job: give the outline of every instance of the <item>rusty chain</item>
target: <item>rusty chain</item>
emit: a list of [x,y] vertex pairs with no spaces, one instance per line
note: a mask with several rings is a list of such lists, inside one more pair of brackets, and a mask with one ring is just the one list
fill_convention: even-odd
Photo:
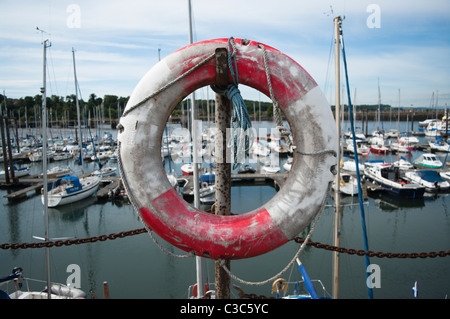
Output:
[[37,242],[29,243],[25,243],[1,244],[0,247],[2,249],[18,249],[35,248],[54,247],[69,246],[74,244],[78,244],[93,243],[99,241],[113,240],[118,238],[122,238],[139,234],[146,233],[145,227],[140,229],[120,232],[118,233],[112,233],[108,235],[102,235],[94,237],[83,238],[77,239],[72,239],[52,241]]
[[[46,247],[57,247],[74,245],[89,243],[93,243],[99,241],[114,240],[114,239],[137,235],[148,232],[145,228],[144,228],[116,233],[112,233],[108,235],[103,235],[85,238],[50,241],[27,243],[17,243],[7,244],[9,243],[0,244],[0,248],[4,250],[11,249],[43,248]],[[386,258],[433,258],[450,256],[450,251],[427,252],[415,253],[402,253],[380,252],[368,251],[351,249],[324,244],[318,242],[308,241],[307,245],[313,247],[330,251],[336,251],[340,253],[344,253],[361,256],[368,255],[369,257]],[[295,237],[294,241],[300,244],[304,242],[304,239],[300,237]]]
[[[352,255],[362,256],[366,255],[370,257],[387,258],[424,258],[431,257],[429,258],[441,257],[445,257],[450,255],[450,251],[429,252],[413,253],[396,253],[386,252],[388,253],[381,252],[377,252],[361,250],[349,249],[316,242],[309,241],[306,245],[310,246],[331,251],[336,251],[340,253],[346,253]],[[297,237],[293,239],[297,243],[303,243],[304,239]]]

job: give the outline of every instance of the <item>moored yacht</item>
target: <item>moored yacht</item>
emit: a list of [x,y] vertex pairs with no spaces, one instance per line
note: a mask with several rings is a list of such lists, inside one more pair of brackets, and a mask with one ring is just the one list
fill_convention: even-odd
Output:
[[410,198],[422,198],[425,191],[425,187],[413,182],[411,182],[400,175],[400,170],[398,167],[394,167],[391,163],[381,163],[376,165],[370,166],[366,166],[364,172],[365,178],[377,185],[381,186],[383,190],[392,195],[401,197]]
[[441,168],[443,165],[442,161],[434,154],[430,153],[425,153],[421,155],[415,160],[413,162],[414,165],[422,166],[432,168]]
[[[59,206],[75,202],[86,198],[94,194],[97,190],[99,186],[100,180],[99,176],[91,176],[80,178],[73,176],[66,176],[59,179],[53,184],[49,185],[48,198],[48,207],[52,207]],[[42,201],[44,204],[44,198],[42,195]]]
[[437,171],[431,170],[418,170],[416,171],[405,172],[405,177],[413,182],[419,183],[421,185],[425,187],[426,191],[432,192],[439,191],[447,191],[450,187],[450,183],[442,178]]

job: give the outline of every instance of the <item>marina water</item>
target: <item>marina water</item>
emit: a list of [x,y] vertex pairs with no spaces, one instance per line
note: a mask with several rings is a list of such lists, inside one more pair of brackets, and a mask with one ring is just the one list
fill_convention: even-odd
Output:
[[[102,297],[102,283],[108,281],[111,298],[188,298],[188,286],[196,283],[195,258],[174,258],[161,251],[150,236],[144,234],[86,244],[50,248],[52,281],[65,283],[71,274],[67,267],[74,264],[80,267],[81,289],[87,292],[92,291],[98,296]],[[412,253],[448,251],[450,243],[450,199],[447,193],[430,195],[418,200],[404,200],[379,193],[370,193],[364,205],[369,245],[371,251]],[[379,266],[379,279],[372,292],[375,299],[413,298],[412,287],[417,280],[420,298],[444,299],[450,294],[450,257],[422,258],[383,258],[371,257],[370,262]],[[73,204],[49,209],[49,238],[85,238],[142,228],[142,224],[133,208],[128,202],[120,200],[99,200],[92,198]],[[9,202],[4,196],[7,190],[0,190],[2,206],[0,214],[0,243],[14,243],[37,242],[32,236],[44,237],[44,225],[43,210],[40,196],[34,195],[18,202]],[[232,273],[243,280],[259,282],[271,277],[282,270],[292,259],[300,245],[292,241],[278,249],[258,257],[230,262]],[[0,277],[8,275],[15,266],[23,267],[24,277],[43,279],[42,288],[46,277],[44,248],[0,250]],[[339,298],[367,299],[367,290],[364,257],[340,253]],[[345,248],[363,249],[363,238],[358,198],[342,197],[344,207],[341,214],[341,246]],[[257,208],[274,196],[276,191],[271,185],[240,185],[232,187],[232,213],[242,213]],[[330,293],[332,286],[332,251],[307,246],[299,257],[312,279],[320,279]],[[315,242],[333,245],[333,228],[334,202],[331,195],[311,239]],[[261,286],[248,286],[232,280],[232,284],[240,286],[245,292],[272,297],[271,283]],[[61,162],[50,163],[49,168],[56,166],[67,166],[80,173],[80,168],[74,159]],[[214,261],[205,259],[207,280],[214,282]],[[282,277],[290,281],[300,280],[300,274],[295,268],[284,273]],[[42,162],[22,164],[30,166],[32,175],[42,173]],[[390,162],[397,160],[397,155],[371,155],[366,159],[383,159]],[[185,254],[155,236],[160,244],[168,250],[177,254]],[[85,163],[85,171],[93,170],[95,163]],[[181,175],[180,163],[173,166],[177,175]],[[262,127],[274,127],[272,122],[261,122]],[[421,151],[413,151],[411,161],[420,155]],[[232,297],[237,299],[237,291],[231,288]],[[309,228],[298,236],[305,238]],[[374,127],[374,123],[369,123],[369,133]],[[109,161],[108,165],[117,166],[116,162]],[[419,137],[422,143],[426,142],[426,137]],[[400,123],[401,131],[407,123]]]

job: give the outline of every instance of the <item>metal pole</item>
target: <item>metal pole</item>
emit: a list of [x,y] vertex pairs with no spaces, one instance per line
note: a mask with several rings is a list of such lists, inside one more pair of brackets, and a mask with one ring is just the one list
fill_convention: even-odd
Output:
[[10,177],[14,184],[14,179],[15,177],[13,164],[12,151],[11,141],[9,131],[9,120],[11,120],[7,117],[4,117],[5,121],[6,138],[7,142],[7,146],[9,161],[9,171]]
[[15,117],[14,120],[15,128],[16,142],[17,152],[20,153],[20,141],[18,131],[18,127],[20,124],[20,111],[19,114],[19,124],[18,121]]
[[[339,140],[341,140],[340,117],[340,30],[341,18],[337,16],[334,20],[335,28],[335,98],[335,114],[337,133]],[[334,245],[338,247],[340,246],[340,205],[340,173],[341,147],[339,144],[337,155],[338,160],[337,171],[335,178],[335,191],[334,195],[335,199],[334,232]],[[332,295],[334,299],[338,299],[339,281],[339,252],[333,252],[333,288]]]
[[[48,206],[48,197],[47,174],[47,120],[46,97],[46,51],[48,40],[43,41],[43,87],[41,88],[42,98],[42,120],[43,142],[42,160],[43,162],[43,187],[44,203],[45,229],[45,241],[49,241],[49,229]],[[50,264],[50,254],[49,247],[46,247],[45,250],[46,263],[47,279],[47,293],[48,299],[51,299],[51,295]]]
[[75,56],[75,52],[73,48],[72,49],[73,60],[74,74],[75,89],[77,116],[78,123],[79,137],[80,159],[82,174],[84,174],[83,156],[82,149],[82,143],[83,143],[82,139],[81,122],[80,117],[80,113],[78,97],[78,86],[76,72]]
[[[195,91],[191,95],[191,132],[193,143],[193,166],[194,200],[194,206],[198,209],[200,205],[199,194],[199,190],[198,153],[197,126],[197,121],[195,121],[196,116],[195,99]],[[203,296],[205,292],[204,290],[203,273],[203,261],[201,257],[197,256],[196,259],[196,263],[198,294],[199,297]],[[188,0],[189,31],[189,43],[193,44],[192,25],[191,2],[192,1]]]
[[[445,137],[448,138],[448,115],[447,104],[445,104],[445,113],[446,123],[445,128],[446,126],[445,133]],[[448,151],[447,152],[448,154]]]
[[[217,93],[215,99],[216,100],[215,123],[216,130],[215,137],[215,166],[216,170],[215,183],[215,215],[231,215],[231,164],[228,160],[227,152],[230,150],[227,147],[227,131],[230,127],[231,117],[231,101],[225,96]],[[217,299],[230,299],[230,277],[223,268],[220,261],[215,261],[215,290]],[[220,87],[225,87],[228,83],[228,75],[227,52],[227,48],[218,48],[216,51],[216,85]],[[230,260],[225,260],[225,266],[230,270]]]
[[8,158],[7,153],[6,142],[4,126],[4,119],[6,119],[6,117],[0,116],[0,130],[1,134],[2,148],[5,176],[5,180],[8,185],[10,182],[9,172],[8,167]]

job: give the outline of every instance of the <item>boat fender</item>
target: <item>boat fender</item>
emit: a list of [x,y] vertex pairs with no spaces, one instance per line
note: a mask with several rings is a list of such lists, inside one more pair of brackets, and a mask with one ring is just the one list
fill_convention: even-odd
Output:
[[65,296],[65,297],[77,299],[86,297],[86,293],[80,289],[66,286],[57,284],[53,284],[52,286],[51,284],[51,293],[56,294],[60,296]]
[[[295,147],[295,160],[284,185],[271,200],[253,211],[238,215],[220,216],[204,212],[187,203],[170,185],[161,160],[161,141],[167,120],[178,103],[197,89],[216,83],[215,51],[219,48],[227,48],[228,39],[213,39],[192,44],[176,51],[160,61],[144,75],[132,93],[118,125],[119,165],[121,176],[131,203],[149,229],[165,240],[184,251],[212,259],[239,259],[252,257],[271,251],[296,237],[314,218],[323,208],[329,189],[334,178],[334,169],[337,164],[338,139],[332,112],[326,98],[313,78],[296,62],[278,50],[254,41],[234,39],[236,66],[240,84],[251,87],[276,100],[290,127]],[[233,82],[230,72],[229,83]]]

